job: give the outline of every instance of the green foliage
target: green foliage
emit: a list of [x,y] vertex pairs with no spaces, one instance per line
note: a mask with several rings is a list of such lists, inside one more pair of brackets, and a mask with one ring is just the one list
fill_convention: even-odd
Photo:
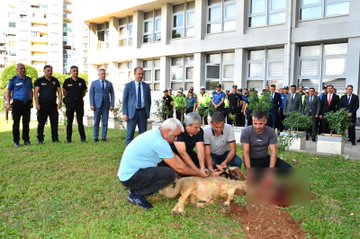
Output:
[[289,149],[289,148],[292,144],[294,140],[295,139],[301,136],[298,134],[289,132],[288,134],[281,135],[278,137],[278,141],[277,148],[279,153],[283,153]]
[[69,75],[65,75],[60,73],[53,72],[53,75],[52,76],[58,79],[59,82],[61,87],[62,87],[65,80],[66,79],[70,77]]
[[310,116],[307,116],[302,114],[298,112],[291,112],[286,118],[283,123],[285,127],[289,129],[291,131],[297,131],[302,130],[300,131],[305,131],[311,128],[312,126],[312,121]]
[[174,97],[174,101],[175,109],[178,111],[184,111],[186,106],[186,97],[182,96],[176,96]]
[[326,120],[329,124],[329,126],[331,134],[335,132],[340,135],[346,138],[346,134],[348,127],[350,127],[352,123],[350,119],[347,114],[347,111],[343,108],[335,112],[331,112],[325,113],[325,118]]
[[[5,68],[0,78],[0,88],[3,89],[7,86],[10,79],[17,75],[16,68],[16,64],[12,65],[11,65]],[[34,67],[27,65],[25,65],[26,73],[26,75],[32,79],[33,81],[33,82],[38,78],[38,74],[36,69]]]
[[163,99],[161,98],[155,101],[155,105],[156,111],[154,112],[155,116],[157,116],[160,120],[162,123],[167,117],[167,116],[171,114],[171,112],[167,106],[166,105],[166,101]]
[[86,83],[87,86],[88,84],[88,74],[79,74],[78,77],[84,79]]
[[124,122],[122,118],[122,103],[120,99],[119,99],[115,106],[113,111],[114,119],[115,120],[120,123],[120,128],[124,129]]
[[269,92],[265,92],[263,96],[262,97],[258,97],[256,92],[255,91],[251,91],[253,92],[250,92],[250,100],[249,109],[252,110],[253,113],[258,112],[264,112],[267,116],[270,112],[271,107],[272,109],[272,101]]

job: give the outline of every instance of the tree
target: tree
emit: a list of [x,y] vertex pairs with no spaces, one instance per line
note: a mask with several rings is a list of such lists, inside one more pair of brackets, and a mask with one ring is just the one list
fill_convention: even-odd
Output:
[[[5,68],[0,78],[0,88],[3,89],[7,86],[9,81],[15,76],[17,75],[16,68],[16,64],[12,65],[11,65]],[[26,73],[27,76],[31,78],[33,82],[38,78],[38,74],[37,70],[33,67],[28,65],[25,65]]]

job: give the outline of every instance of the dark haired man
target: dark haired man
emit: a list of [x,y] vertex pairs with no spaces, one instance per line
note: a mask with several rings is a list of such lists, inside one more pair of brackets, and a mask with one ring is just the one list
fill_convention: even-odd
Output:
[[310,87],[309,92],[309,96],[306,97],[304,101],[304,106],[303,111],[304,115],[310,116],[312,120],[312,129],[307,131],[307,135],[306,137],[308,140],[310,132],[311,132],[311,137],[313,142],[315,142],[315,140],[318,130],[318,118],[320,111],[320,101],[318,96],[315,96],[315,89]]
[[58,115],[59,117],[58,109],[61,109],[62,103],[62,95],[59,81],[52,76],[53,70],[52,66],[48,65],[44,65],[44,76],[36,80],[34,84],[35,87],[34,92],[34,97],[37,111],[38,121],[37,136],[39,144],[43,144],[44,138],[44,128],[48,115],[50,119],[52,142],[59,142],[58,135]]
[[[274,130],[266,125],[266,116],[264,112],[254,112],[252,117],[252,121],[253,125],[245,128],[242,132],[240,141],[242,145],[243,157],[244,163],[246,168],[267,168],[265,167],[274,168],[290,168],[291,166],[287,163],[277,157],[277,136]],[[270,155],[267,153],[270,148]]]
[[78,77],[78,66],[71,66],[70,71],[71,77],[66,79],[63,84],[63,90],[64,98],[63,100],[65,104],[66,108],[67,125],[66,132],[67,133],[66,140],[67,143],[71,143],[72,137],[72,126],[75,112],[76,112],[76,116],[78,128],[82,144],[86,142],[86,137],[84,129],[83,121],[84,111],[84,103],[83,98],[86,94],[87,87],[84,79]]

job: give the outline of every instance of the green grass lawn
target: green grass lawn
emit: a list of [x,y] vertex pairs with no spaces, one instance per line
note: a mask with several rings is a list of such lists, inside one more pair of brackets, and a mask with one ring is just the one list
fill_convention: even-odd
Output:
[[[177,201],[162,198],[158,195],[148,198],[154,205],[154,210],[146,211],[127,203],[127,190],[119,183],[116,175],[125,143],[125,133],[117,130],[109,130],[108,142],[92,144],[92,128],[86,129],[89,144],[81,144],[76,126],[74,128],[73,143],[69,145],[65,144],[65,126],[60,126],[59,132],[61,143],[53,144],[50,139],[49,126],[45,132],[45,144],[41,146],[36,145],[36,128],[31,128],[31,140],[33,145],[29,147],[22,146],[17,149],[12,147],[11,123],[6,124],[0,116],[0,238],[245,238],[239,219],[226,216],[225,209],[217,205],[199,209],[192,206],[187,206],[187,214],[183,217],[171,215],[171,210]],[[360,182],[360,161],[346,161],[339,157],[320,157],[297,153],[286,153],[283,157],[292,164],[307,171],[311,191],[314,195],[314,199],[305,205],[292,206],[286,209],[293,217],[308,233],[310,238],[360,238],[359,230],[360,226]],[[31,125],[36,127],[36,122]]]

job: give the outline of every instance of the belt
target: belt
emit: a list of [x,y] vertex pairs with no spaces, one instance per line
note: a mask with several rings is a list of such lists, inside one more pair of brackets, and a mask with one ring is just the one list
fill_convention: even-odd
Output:
[[13,99],[13,102],[21,103],[26,104],[28,104],[32,102],[31,100],[24,101],[15,99]]
[[139,110],[145,110],[145,107],[141,108],[135,110],[141,111]]

